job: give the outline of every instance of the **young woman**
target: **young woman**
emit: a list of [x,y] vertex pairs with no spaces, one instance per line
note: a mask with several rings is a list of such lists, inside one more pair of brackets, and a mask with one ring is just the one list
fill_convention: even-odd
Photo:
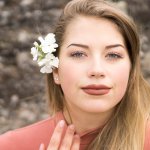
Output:
[[[58,45],[53,45],[56,49],[55,56],[49,55],[39,63],[40,65],[47,64],[41,71],[50,73],[47,75],[48,91],[51,112],[53,117],[30,126],[6,133],[0,137],[0,149],[5,150],[39,150],[126,150],[150,150],[150,123],[149,119],[150,107],[150,87],[143,77],[140,68],[140,63],[139,50],[140,52],[139,38],[136,27],[132,20],[125,14],[110,3],[102,0],[73,0],[66,5],[57,25],[55,32],[56,41]],[[48,61],[54,58],[53,64],[54,67],[51,74],[51,65]],[[56,62],[58,62],[57,57],[59,58],[59,66],[57,67]],[[34,46],[38,47],[37,42]],[[44,51],[48,51],[45,47]],[[43,41],[40,38],[41,44]]]

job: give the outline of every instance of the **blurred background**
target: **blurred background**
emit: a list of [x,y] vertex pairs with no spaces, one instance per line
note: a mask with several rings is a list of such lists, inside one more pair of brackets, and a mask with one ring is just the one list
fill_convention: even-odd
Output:
[[[63,7],[70,0],[0,0],[0,134],[12,129],[19,128],[38,121],[48,117],[48,107],[46,102],[45,89],[45,76],[39,72],[39,69],[36,64],[32,61],[32,57],[30,53],[30,50],[33,45],[31,44],[41,35],[45,35],[50,32],[52,32],[59,17]],[[146,79],[150,82],[150,0],[123,0],[125,1],[114,0],[118,6],[126,12],[133,17],[139,28],[141,43],[141,65],[142,71]]]

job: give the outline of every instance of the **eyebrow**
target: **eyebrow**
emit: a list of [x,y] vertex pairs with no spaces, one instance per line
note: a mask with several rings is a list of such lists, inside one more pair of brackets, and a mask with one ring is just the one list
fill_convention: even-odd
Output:
[[[105,49],[109,49],[119,47],[125,48],[126,47],[121,44],[111,44],[113,45],[109,45],[105,47]],[[71,46],[75,46],[89,49],[89,46],[87,45],[75,43],[73,43],[68,46],[67,47],[67,48]]]
[[112,44],[114,45],[110,45],[106,46],[106,49],[109,49],[119,47],[125,48],[125,46],[121,44]]
[[67,47],[67,48],[71,46],[75,46],[85,48],[89,48],[89,46],[87,45],[81,44],[73,43],[68,46]]

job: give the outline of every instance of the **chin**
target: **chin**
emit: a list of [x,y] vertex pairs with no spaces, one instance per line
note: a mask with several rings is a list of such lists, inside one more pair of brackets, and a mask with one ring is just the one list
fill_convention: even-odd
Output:
[[85,111],[89,113],[104,113],[112,110],[112,109],[100,107],[93,107],[91,108],[84,108],[84,112]]
[[109,105],[107,104],[97,103],[93,104],[95,103],[91,104],[86,103],[82,108],[84,111],[91,113],[103,113],[108,112],[114,110],[115,106],[114,105],[110,105],[109,103]]

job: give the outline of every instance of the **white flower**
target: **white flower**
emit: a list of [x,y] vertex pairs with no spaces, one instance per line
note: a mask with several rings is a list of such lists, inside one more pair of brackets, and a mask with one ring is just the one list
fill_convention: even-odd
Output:
[[41,59],[43,60],[38,61],[38,65],[41,66],[51,63],[51,61],[56,57],[51,53],[47,53],[49,54],[45,55],[45,58]]
[[40,37],[38,38],[41,43],[41,47],[42,47],[44,53],[46,53],[51,52],[49,53],[54,52],[56,51],[56,49],[54,49],[58,47],[58,44],[54,43],[56,42],[55,37],[56,36],[52,33],[49,33],[45,38],[44,40],[42,37]]
[[[51,44],[53,45],[41,45],[42,47],[43,52],[46,53],[51,53],[56,51],[55,47],[56,49],[56,44]],[[57,45],[57,47],[58,47],[58,46]]]
[[44,40],[43,37],[40,37],[38,38],[41,43],[41,45],[47,45],[52,44],[56,42],[55,37],[56,36],[52,33],[49,33],[47,36],[46,35]]
[[40,72],[43,73],[51,73],[52,71],[52,67],[47,65],[46,65],[40,69]]
[[38,62],[39,66],[45,66],[43,67],[42,67],[40,71],[43,73],[51,73],[52,72],[52,68],[54,67],[58,68],[59,61],[60,60],[51,53],[48,53],[45,57],[45,58]]
[[31,53],[33,56],[33,60],[36,61],[37,61],[38,57],[38,50],[34,47],[31,48]]
[[36,46],[34,47],[38,47],[40,45],[36,42],[32,43]]
[[55,57],[52,62],[52,65],[57,68],[58,68],[59,62],[59,61],[58,57]]
[[40,37],[38,38],[41,43],[41,44],[36,43],[38,42],[34,42],[34,47],[31,48],[31,53],[33,56],[33,60],[37,61],[39,66],[43,67],[41,68],[40,72],[45,73],[51,73],[53,68],[58,68],[59,61],[58,57],[55,57],[52,53],[56,51],[56,49],[58,46],[57,42],[56,44],[55,41],[56,43],[55,35],[53,33],[49,33],[45,38]]

